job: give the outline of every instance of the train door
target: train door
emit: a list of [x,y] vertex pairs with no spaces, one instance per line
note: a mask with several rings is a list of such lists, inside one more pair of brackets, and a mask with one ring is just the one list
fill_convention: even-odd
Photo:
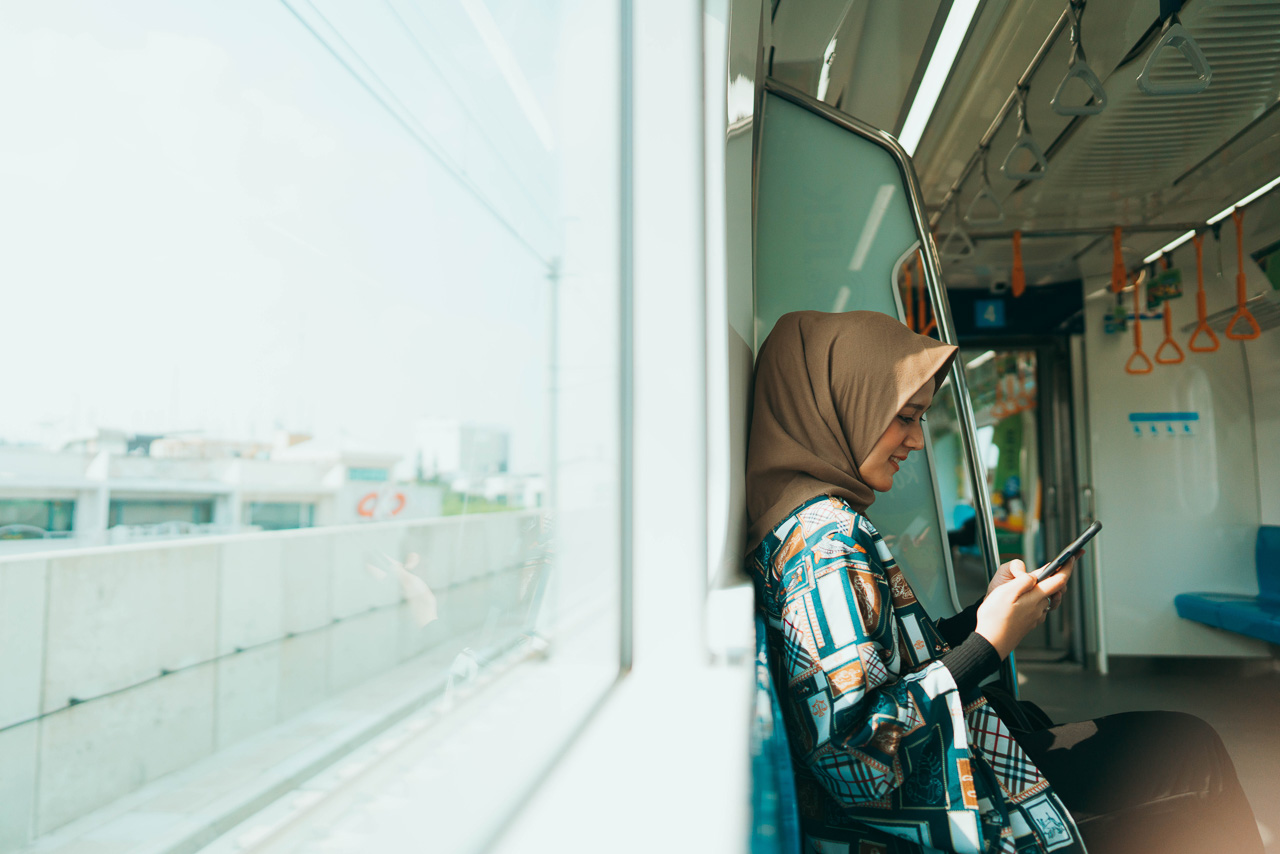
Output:
[[[766,82],[759,122],[755,190],[755,343],[757,348],[782,314],[803,308],[827,311],[874,310],[895,316],[917,329],[954,343],[956,339],[940,280],[937,251],[927,228],[911,163],[895,139],[773,80]],[[890,493],[878,497],[871,514],[928,612],[935,617],[948,616],[971,602],[960,599],[953,567],[950,526],[939,481],[968,481],[973,499],[981,578],[990,578],[996,567],[996,537],[983,473],[965,373],[957,361],[933,408],[940,417],[926,428],[926,453],[907,460]],[[917,299],[904,299],[896,284],[903,275],[914,275],[922,287]],[[1013,684],[1012,663],[1005,663],[1004,679]]]

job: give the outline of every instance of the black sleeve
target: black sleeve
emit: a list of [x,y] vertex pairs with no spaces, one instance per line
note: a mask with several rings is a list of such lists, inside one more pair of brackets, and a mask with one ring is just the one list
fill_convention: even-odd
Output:
[[998,669],[1001,661],[998,652],[982,635],[972,632],[961,644],[953,648],[941,657],[940,661],[948,668],[962,695],[977,687],[988,676]]
[[977,611],[983,599],[980,600],[952,617],[936,621],[935,626],[949,646],[955,648],[962,644],[965,640],[976,628]]

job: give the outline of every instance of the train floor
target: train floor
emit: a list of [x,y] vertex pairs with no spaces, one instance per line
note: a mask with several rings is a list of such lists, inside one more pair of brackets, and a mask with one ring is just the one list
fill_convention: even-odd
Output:
[[1280,706],[1280,662],[1271,660],[1251,661],[1212,659],[1111,659],[1111,672],[1106,676],[1069,664],[1018,659],[1020,696],[1037,703],[1057,722],[1083,720],[1120,712],[1159,709],[1192,713],[1213,725],[1225,743],[1256,816],[1268,854],[1280,854],[1280,730],[1276,725],[1276,713]]

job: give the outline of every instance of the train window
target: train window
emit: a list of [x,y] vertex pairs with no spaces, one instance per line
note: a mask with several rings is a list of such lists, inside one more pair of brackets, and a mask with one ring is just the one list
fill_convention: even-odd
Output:
[[[126,2],[7,5],[0,9],[6,248],[0,259],[7,297],[0,363],[34,368],[9,372],[0,419],[0,801],[0,850],[56,837],[70,843],[114,820],[120,845],[195,847],[290,789],[301,768],[319,769],[425,706],[440,717],[497,674],[522,668],[521,714],[547,703],[566,727],[580,721],[618,675],[620,623],[621,262],[619,13],[615,3],[342,3],[308,0],[261,4]],[[516,773],[481,792],[489,824],[533,782]],[[529,775],[548,764],[560,741],[528,738]],[[572,684],[541,677],[534,661],[574,671]],[[121,815],[180,815],[171,826]]]

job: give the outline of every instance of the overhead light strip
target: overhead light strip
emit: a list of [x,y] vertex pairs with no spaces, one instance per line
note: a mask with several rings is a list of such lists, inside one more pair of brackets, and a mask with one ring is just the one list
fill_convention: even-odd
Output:
[[[1234,204],[1226,208],[1208,219],[1206,225],[1211,226],[1227,218],[1236,210],[1244,207],[1266,194],[1280,185],[1280,176],[1247,195]],[[1143,264],[1150,264],[1169,253],[1189,240],[1195,235],[1195,231],[1188,231],[1160,249],[1145,258]]]
[[914,154],[944,86],[979,4],[979,0],[954,0],[937,41],[898,140],[909,156]]
[[993,350],[988,350],[972,360],[966,363],[965,367],[969,370],[973,370],[994,358],[996,354]]
[[1162,256],[1169,253],[1189,240],[1197,233],[1193,230],[1185,233],[1144,259],[1144,264],[1152,264]]
[[1245,206],[1264,195],[1279,184],[1280,186],[1280,177],[1277,178],[1246,196],[1232,206],[1230,206],[1207,220],[1207,225],[1212,225],[1226,218],[1235,210]]

